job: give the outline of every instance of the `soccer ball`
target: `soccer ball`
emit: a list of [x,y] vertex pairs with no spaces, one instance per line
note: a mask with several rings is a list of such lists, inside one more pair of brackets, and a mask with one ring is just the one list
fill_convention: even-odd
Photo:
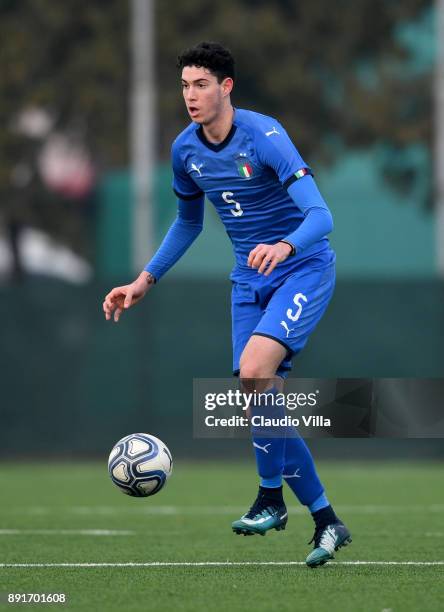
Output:
[[173,463],[171,453],[161,440],[149,434],[143,433],[136,433],[127,436],[118,441],[111,451],[108,462],[108,468],[111,479],[122,492],[131,496],[140,497],[152,496],[157,493],[165,486],[167,479],[171,474]]

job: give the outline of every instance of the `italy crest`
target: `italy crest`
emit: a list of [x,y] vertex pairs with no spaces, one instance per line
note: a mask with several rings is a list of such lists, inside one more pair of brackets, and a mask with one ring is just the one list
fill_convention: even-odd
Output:
[[236,159],[236,162],[239,174],[243,178],[248,179],[252,178],[253,174],[253,167],[250,161],[245,156],[241,156]]

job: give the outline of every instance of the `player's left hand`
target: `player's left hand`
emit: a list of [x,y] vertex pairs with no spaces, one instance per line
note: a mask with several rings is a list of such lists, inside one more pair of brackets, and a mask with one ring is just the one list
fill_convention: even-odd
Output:
[[258,269],[258,273],[264,274],[264,276],[269,276],[276,266],[287,259],[292,250],[290,245],[282,242],[279,242],[273,245],[259,244],[249,253],[247,264],[251,267]]

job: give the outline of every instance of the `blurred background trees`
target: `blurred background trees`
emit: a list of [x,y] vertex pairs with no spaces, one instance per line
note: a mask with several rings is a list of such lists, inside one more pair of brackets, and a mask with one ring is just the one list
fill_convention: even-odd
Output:
[[93,212],[93,183],[83,190],[63,189],[49,189],[44,183],[39,158],[51,135],[63,136],[67,156],[73,151],[86,154],[97,170],[127,165],[128,153],[127,133],[129,60],[128,55],[128,7],[126,2],[74,1],[56,3],[46,0],[27,0],[20,2],[0,0],[0,34],[2,53],[0,112],[2,127],[0,134],[0,214],[14,243],[20,227],[29,226],[40,228],[67,244],[77,252],[91,256],[91,243],[88,233]]
[[[213,3],[203,0],[156,3],[156,39],[155,46],[158,145],[159,160],[168,160],[171,141],[187,123],[175,63],[179,51],[204,39],[221,41],[234,51],[238,75],[234,96],[235,105],[277,116],[292,136],[305,157],[329,164],[347,149],[376,147],[382,152],[381,174],[402,191],[416,176],[406,151],[421,147],[430,151],[432,117],[431,106],[432,78],[430,57],[421,64],[411,42],[416,24],[434,20],[432,0],[358,0],[354,2],[319,0],[307,3],[293,1],[235,0]],[[85,221],[92,212],[91,192],[77,198],[67,191],[52,192],[43,186],[37,158],[49,133],[60,133],[93,160],[95,174],[128,166],[129,80],[130,76],[129,3],[118,0],[69,0],[60,4],[49,0],[0,0],[0,35],[2,54],[0,113],[2,124],[0,135],[0,213],[12,236],[20,224],[37,226],[71,245],[78,252],[88,253],[87,225]],[[18,129],[20,117],[27,108],[45,112],[51,128],[38,134]]]
[[221,41],[231,48],[236,58],[238,78],[234,98],[238,106],[256,109],[267,114],[277,115],[292,134],[304,152],[326,160],[341,152],[340,145],[362,147],[381,140],[398,147],[413,142],[427,142],[430,137],[430,71],[413,71],[411,61],[414,50],[408,48],[400,35],[403,25],[419,20],[431,5],[430,0],[412,0],[388,2],[371,0],[358,0],[351,5],[345,0],[340,0],[333,6],[326,0],[303,3],[290,0],[271,3],[263,0],[230,0],[211,6],[204,0],[192,0],[182,3],[158,3],[159,36],[158,40],[159,94],[163,102],[161,108],[161,124],[169,127],[161,144],[163,152],[185,120],[177,94],[177,77],[172,69],[177,50],[208,38]]

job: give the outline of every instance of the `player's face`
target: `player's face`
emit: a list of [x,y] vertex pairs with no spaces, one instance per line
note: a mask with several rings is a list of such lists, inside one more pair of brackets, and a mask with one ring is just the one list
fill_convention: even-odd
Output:
[[192,66],[185,66],[182,72],[182,79],[183,95],[187,109],[192,121],[200,124],[207,125],[213,122],[221,111],[224,103],[232,88],[232,80],[228,78],[219,83],[216,76],[211,73],[208,69],[202,67]]

